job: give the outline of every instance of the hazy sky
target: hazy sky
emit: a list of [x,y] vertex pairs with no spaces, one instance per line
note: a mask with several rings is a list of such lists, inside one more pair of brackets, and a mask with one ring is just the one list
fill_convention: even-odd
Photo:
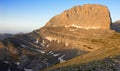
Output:
[[25,32],[23,33],[29,32],[33,30],[38,29],[46,24],[46,22],[48,22],[50,18],[64,11],[65,10],[77,5],[81,5],[90,3],[91,4],[101,4],[107,6],[108,6],[109,9],[111,13],[112,20],[115,21],[120,19],[120,0],[0,0],[0,33],[14,33]]

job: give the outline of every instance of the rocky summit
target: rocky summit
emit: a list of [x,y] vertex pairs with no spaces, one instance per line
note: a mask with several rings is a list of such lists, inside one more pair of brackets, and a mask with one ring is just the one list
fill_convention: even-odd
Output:
[[55,27],[61,26],[65,27],[69,27],[72,26],[83,29],[110,29],[111,19],[109,11],[107,7],[102,5],[90,4],[86,4],[82,6],[76,6],[68,10],[67,10],[60,14],[52,18],[46,25],[48,27],[52,27],[50,26]]

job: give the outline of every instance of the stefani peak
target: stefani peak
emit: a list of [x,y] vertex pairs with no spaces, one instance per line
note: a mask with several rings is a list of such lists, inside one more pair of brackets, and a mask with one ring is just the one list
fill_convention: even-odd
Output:
[[110,29],[111,19],[109,11],[107,7],[102,5],[92,4],[86,4],[82,6],[74,6],[73,8],[66,10],[62,13],[56,16],[55,16],[51,19],[50,20],[46,25],[46,27],[60,27],[58,26],[66,27],[75,26],[73,27],[84,29]]

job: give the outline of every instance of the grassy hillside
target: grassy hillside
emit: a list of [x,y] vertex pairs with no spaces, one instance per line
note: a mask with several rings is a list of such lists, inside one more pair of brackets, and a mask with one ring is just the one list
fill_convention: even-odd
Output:
[[73,65],[60,68],[58,68],[51,71],[120,71],[120,54],[119,56],[115,56],[111,58],[106,58],[101,60],[97,60],[84,64],[86,63],[81,64]]

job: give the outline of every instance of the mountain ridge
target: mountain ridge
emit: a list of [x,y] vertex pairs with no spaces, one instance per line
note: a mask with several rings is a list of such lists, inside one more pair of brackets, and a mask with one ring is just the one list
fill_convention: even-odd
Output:
[[[89,5],[81,6],[77,6],[65,11],[62,13],[54,17],[43,27],[26,34],[18,34],[8,38],[6,38],[0,42],[0,60],[7,61],[13,61],[13,63],[17,64],[17,67],[21,70],[29,69],[34,71],[38,71],[57,64],[69,61],[71,61],[70,59],[74,58],[79,58],[79,56],[81,57],[80,59],[81,61],[83,56],[83,63],[85,59],[86,58],[93,57],[93,59],[92,60],[88,60],[88,62],[97,59],[95,58],[100,56],[98,56],[94,55],[97,54],[101,56],[101,58],[104,58],[109,57],[113,53],[113,57],[115,54],[119,54],[119,50],[120,34],[110,29],[112,19],[111,21],[111,19],[109,11],[107,7],[106,6],[91,4],[87,4]],[[103,57],[100,55],[102,55],[101,51],[103,50],[104,52],[102,53],[106,53]],[[97,11],[97,15],[95,14]],[[83,15],[82,17],[81,15],[82,13]],[[90,22],[91,20],[92,18],[92,22]],[[113,52],[115,51],[117,51],[118,52]],[[80,15],[81,16],[81,20],[80,17]],[[82,20],[83,17],[84,20]],[[111,51],[111,53],[108,52]],[[90,55],[93,54],[93,56]],[[92,7],[92,12],[91,10]],[[81,9],[80,11],[78,10]],[[88,17],[89,15],[89,19]],[[67,22],[66,20],[67,18]],[[96,20],[97,18],[97,22]]]

